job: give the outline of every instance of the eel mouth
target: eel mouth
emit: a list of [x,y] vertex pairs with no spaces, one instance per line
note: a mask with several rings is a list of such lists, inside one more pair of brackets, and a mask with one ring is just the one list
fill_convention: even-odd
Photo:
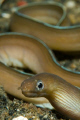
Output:
[[38,95],[36,92],[30,91],[27,89],[23,89],[23,88],[22,84],[18,89],[19,91],[21,89],[23,95],[27,97],[37,97]]
[[27,97],[38,97],[38,94],[34,92],[28,92],[22,91],[22,94]]
[[28,91],[23,91],[22,89],[22,94],[27,97],[42,97],[46,96],[46,93],[42,92],[38,92]]

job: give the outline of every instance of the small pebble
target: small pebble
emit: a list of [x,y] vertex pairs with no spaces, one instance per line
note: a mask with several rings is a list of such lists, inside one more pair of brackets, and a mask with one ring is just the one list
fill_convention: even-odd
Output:
[[20,117],[13,118],[12,120],[28,120],[28,119],[22,116],[18,116]]
[[75,7],[76,5],[76,1],[72,0],[69,0],[65,2],[64,5],[65,5],[67,9],[71,9]]
[[73,63],[69,66],[73,69],[76,69],[76,65]]

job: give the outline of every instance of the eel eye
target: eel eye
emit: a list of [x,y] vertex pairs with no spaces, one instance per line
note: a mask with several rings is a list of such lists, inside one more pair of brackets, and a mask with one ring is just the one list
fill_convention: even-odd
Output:
[[41,80],[40,79],[37,83],[37,87],[36,85],[37,90],[41,90],[45,87],[44,86]]

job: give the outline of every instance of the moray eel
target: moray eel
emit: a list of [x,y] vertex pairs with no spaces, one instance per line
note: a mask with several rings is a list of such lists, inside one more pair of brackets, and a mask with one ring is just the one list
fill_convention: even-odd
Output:
[[[54,19],[54,23],[52,23],[52,16],[50,20],[48,18],[46,22],[45,24],[45,19],[41,18],[31,18],[33,14],[30,17],[22,14],[21,12],[21,10],[24,14],[25,8],[28,9],[33,6],[33,4],[27,8],[25,7],[18,10],[14,13],[13,19],[10,26],[11,30],[14,31],[22,32],[30,34],[36,36],[36,38],[34,37],[26,34],[16,33],[0,34],[0,60],[2,63],[0,63],[0,84],[4,86],[4,88],[8,93],[27,101],[30,102],[34,103],[40,106],[41,105],[46,106],[46,104],[49,104],[48,108],[52,108],[52,106],[50,106],[49,101],[57,110],[57,107],[59,107],[59,105],[64,105],[65,101],[63,101],[63,104],[61,103],[62,104],[59,103],[58,106],[54,105],[52,104],[54,103],[47,98],[48,97],[44,98],[45,96],[37,98],[34,98],[24,97],[18,89],[23,80],[34,75],[30,74],[22,74],[18,72],[13,70],[2,64],[3,63],[10,66],[21,67],[29,68],[30,69],[36,73],[46,72],[55,74],[61,77],[70,83],[76,86],[80,87],[80,73],[78,72],[74,72],[74,73],[68,70],[59,64],[56,59],[55,56],[47,46],[47,45],[52,48],[56,50],[67,51],[76,51],[80,50],[79,43],[80,33],[79,35],[80,30],[80,26],[67,27],[63,27],[51,25],[50,24],[54,24],[59,25],[63,21],[61,20],[65,18],[64,17],[60,18],[62,19],[56,23]],[[67,111],[67,115],[62,109],[61,113],[62,113],[69,116],[70,117],[77,118],[77,120],[80,116],[78,118],[78,113],[76,114],[74,109],[75,116],[74,117],[70,111],[70,115]],[[70,85],[71,92],[72,90],[74,93],[74,88],[75,88],[75,92],[79,90],[75,87],[71,87]],[[50,7],[52,3],[50,4],[49,2],[49,7],[47,4],[47,8]],[[40,39],[44,41],[44,42],[41,41],[37,38],[41,38]],[[60,102],[60,100],[57,99],[57,103],[58,102]],[[58,9],[61,11],[61,8],[56,8]],[[34,19],[40,19],[38,21]],[[61,16],[63,14],[62,13],[59,15]],[[49,25],[47,22],[51,22],[50,23]],[[74,103],[77,105],[78,102]],[[39,21],[40,20],[44,21],[43,22]],[[66,82],[63,83],[66,85]],[[53,99],[51,95],[50,97]],[[65,93],[64,96],[62,97],[65,97]],[[58,110],[61,110],[61,106],[60,109]],[[30,12],[29,16],[31,14]],[[78,95],[74,96],[77,97],[77,96]]]
[[[37,105],[44,107],[47,107],[51,109],[53,108],[47,99],[43,97],[35,98],[24,97],[24,95],[22,95],[21,91],[18,90],[18,89],[20,85],[23,81],[25,79],[34,75],[27,73],[29,74],[22,74],[18,72],[13,70],[2,64],[3,63],[10,66],[21,67],[21,68],[23,67],[27,68],[27,67],[36,73],[46,72],[53,73],[57,75],[58,75],[63,78],[67,81],[76,86],[80,87],[80,73],[76,72],[77,73],[74,73],[66,69],[58,63],[55,57],[55,56],[45,43],[40,40],[35,38],[35,37],[25,34],[17,33],[2,33],[4,34],[0,34],[0,62],[3,62],[1,63],[0,64],[0,83],[8,93],[13,95],[26,101],[34,103]],[[73,91],[74,93],[74,88]],[[65,93],[64,96],[65,98]],[[47,77],[46,79],[48,79]],[[66,87],[66,84],[65,85]],[[72,90],[72,87],[71,88]],[[77,105],[77,102],[76,103]]]
[[29,78],[22,82],[21,87],[20,87],[22,91],[23,94],[28,97],[43,97],[47,98],[50,102],[55,108],[58,111],[68,117],[75,120],[80,120],[80,89],[79,89],[75,87],[71,84],[67,82],[63,79],[56,75],[48,73],[41,73],[39,74],[38,74]]
[[[66,26],[59,26],[62,22],[67,23],[65,21],[66,15],[66,11],[64,7],[59,3],[45,2],[41,3],[33,3],[27,6],[22,7],[17,9],[13,15],[12,18],[10,25],[10,27],[11,31],[16,32],[20,32],[29,34],[34,36],[42,40],[52,49],[62,51],[79,51],[80,49],[80,43],[79,45],[80,39],[80,25],[70,26],[69,26],[66,24]],[[51,23],[54,22],[54,19],[56,19],[57,23]],[[61,18],[59,22],[59,20],[60,16]]]

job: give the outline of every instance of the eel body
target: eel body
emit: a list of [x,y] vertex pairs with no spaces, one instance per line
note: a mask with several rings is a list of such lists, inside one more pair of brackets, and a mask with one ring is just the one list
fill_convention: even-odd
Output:
[[[80,90],[73,86],[77,86],[80,87],[80,73],[78,72],[74,72],[74,73],[66,69],[58,63],[55,57],[55,56],[47,46],[47,45],[51,48],[56,50],[65,51],[79,51],[80,49],[80,26],[63,27],[59,26],[54,26],[57,25],[61,25],[59,24],[65,25],[66,21],[64,17],[67,15],[63,12],[66,11],[59,4],[58,6],[51,3],[42,3],[44,4],[38,3],[40,4],[32,4],[26,7],[19,8],[13,15],[13,19],[11,23],[10,28],[12,31],[19,32],[27,33],[31,35],[23,34],[19,33],[10,33],[0,34],[0,63],[0,76],[0,84],[4,86],[4,88],[8,93],[27,101],[30,102],[37,104],[46,104],[50,102],[55,108],[63,114],[71,118],[76,120],[80,120]],[[28,68],[32,70],[35,73],[47,72],[48,73],[39,74],[35,76],[36,75],[28,74],[23,74],[13,70],[2,64],[3,63],[7,65],[24,68]],[[18,90],[18,89],[21,83],[21,88],[22,92]],[[43,42],[36,38],[39,38],[44,41],[45,42]],[[30,78],[23,82],[24,79],[28,78],[29,77]],[[53,14],[53,7],[54,6],[55,11]],[[40,97],[38,98],[28,98],[30,97]],[[58,16],[55,16],[57,12]],[[42,16],[38,16],[39,13]],[[25,94],[28,97],[24,97]],[[60,20],[58,19],[62,16]],[[41,9],[42,7],[42,11],[40,11]],[[30,35],[36,36],[34,37]],[[46,16],[49,15],[49,17]],[[38,13],[37,11],[38,8]]]
[[27,68],[31,69],[34,73],[39,73],[46,72],[55,74],[61,77],[72,84],[76,86],[80,87],[80,73],[76,72],[76,74],[74,71],[74,73],[70,71],[62,66],[60,66],[60,65],[57,61],[54,54],[51,51],[46,44],[39,40],[31,36],[25,34],[17,33],[7,33],[9,34],[5,33],[7,34],[0,35],[0,61],[7,65],[17,67]]
[[47,73],[42,73],[38,74],[29,78],[30,79],[26,79],[21,85],[21,89],[23,94],[28,97],[46,97],[55,108],[58,111],[70,118],[74,120],[80,120],[80,89],[77,88],[71,84],[67,82],[63,79],[58,76],[57,76],[53,74]]
[[[34,36],[42,40],[52,49],[62,51],[79,51],[80,49],[80,25],[72,26],[60,26],[52,25],[51,21],[54,21],[55,18],[57,22],[56,24],[63,22],[66,23],[64,19],[66,15],[65,15],[66,13],[65,8],[61,7],[63,6],[59,4],[49,3],[51,2],[46,3],[42,2],[44,3],[33,3],[27,6],[23,7],[17,9],[13,16],[11,21],[10,28],[13,32],[20,32],[29,34]],[[58,19],[61,17],[60,21],[58,23]],[[49,19],[50,17],[50,21]]]
[[[25,34],[17,33],[7,33],[0,35],[0,61],[7,65],[18,67],[27,67],[36,73],[46,72],[53,73],[60,76],[66,80],[64,83],[64,86],[60,85],[62,86],[61,90],[64,89],[61,92],[60,100],[58,97],[57,99],[59,91],[57,91],[57,93],[55,97],[56,98],[55,100],[56,104],[55,106],[53,99],[55,99],[51,96],[44,98],[45,97],[44,95],[39,97],[40,98],[29,98],[29,96],[25,97],[24,97],[18,89],[20,85],[23,81],[25,79],[32,76],[33,75],[27,74],[28,75],[19,73],[18,72],[11,69],[1,63],[0,64],[0,84],[4,86],[4,88],[8,93],[20,98],[29,102],[31,102],[43,107],[45,107],[46,105],[50,105],[46,107],[52,109],[53,107],[52,108],[53,105],[56,109],[61,110],[61,114],[68,115],[68,117],[78,118],[76,119],[78,120],[79,117],[77,111],[75,113],[75,109],[80,109],[77,105],[78,104],[80,100],[77,96],[80,96],[80,94],[78,95],[78,93],[79,93],[77,88],[69,86],[66,91],[71,90],[69,93],[65,93],[69,95],[68,98],[67,95],[63,94],[63,92],[65,92],[66,85],[66,81],[76,86],[80,87],[80,74],[74,73],[71,72],[59,65],[54,55],[51,51],[47,46],[46,44],[39,40],[31,36]],[[75,103],[78,108],[74,107],[73,108],[71,113],[71,110],[70,113],[66,110],[64,106],[62,109],[62,106],[65,105],[65,106],[69,104],[67,103],[66,105],[66,98],[67,98],[68,102],[76,100],[76,103]],[[48,77],[46,75],[45,78],[47,81],[50,81]],[[74,95],[74,99],[72,98],[71,94]],[[67,106],[67,109],[69,110],[71,109]],[[59,84],[61,84],[61,81],[59,81]],[[63,97],[63,98],[61,101],[61,97]],[[43,76],[42,76],[41,74],[42,78],[44,78]],[[49,83],[53,86],[51,83],[51,82]],[[72,113],[73,112],[74,114],[73,116]],[[55,81],[57,82],[56,79]],[[32,97],[34,97],[33,95]],[[52,98],[52,102],[51,100]],[[50,100],[50,104],[49,102]],[[23,88],[22,89],[23,91]],[[70,97],[70,100],[69,98]],[[51,105],[52,103],[52,106]],[[65,110],[65,113],[64,111]],[[74,110],[74,112],[73,111]]]

